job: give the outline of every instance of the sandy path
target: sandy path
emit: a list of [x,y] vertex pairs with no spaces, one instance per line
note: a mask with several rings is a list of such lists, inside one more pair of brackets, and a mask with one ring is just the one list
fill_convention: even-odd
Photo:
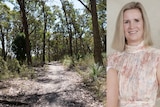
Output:
[[37,75],[39,76],[37,78],[33,80],[15,79],[11,81],[7,81],[3,82],[3,86],[5,84],[5,88],[0,88],[0,106],[15,107],[66,107],[104,107],[99,102],[94,100],[91,93],[83,88],[83,84],[81,82],[81,78],[78,74],[78,73],[71,71],[66,71],[66,69],[60,63],[56,62],[52,62],[46,66],[48,70],[44,71],[38,71]]

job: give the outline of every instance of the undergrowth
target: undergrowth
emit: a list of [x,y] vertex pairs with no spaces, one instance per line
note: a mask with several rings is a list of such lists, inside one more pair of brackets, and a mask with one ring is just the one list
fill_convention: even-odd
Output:
[[64,61],[63,59],[63,64],[69,68],[71,67],[80,74],[83,80],[84,86],[86,89],[93,93],[94,98],[97,100],[98,100],[104,104],[105,107],[106,99],[106,74],[105,70],[106,60],[106,56],[107,55],[103,54],[103,64],[105,65],[101,66],[99,65],[94,63],[94,60],[93,55],[86,55],[85,57],[81,58],[78,60],[74,60],[74,61],[73,63],[73,59],[69,57],[65,57]]
[[6,61],[3,60],[1,56],[0,58],[0,80],[14,78],[19,78],[17,77],[26,78],[34,78],[35,74],[34,76],[34,70],[30,68],[29,68],[25,65],[20,65],[18,60],[14,59],[9,59]]

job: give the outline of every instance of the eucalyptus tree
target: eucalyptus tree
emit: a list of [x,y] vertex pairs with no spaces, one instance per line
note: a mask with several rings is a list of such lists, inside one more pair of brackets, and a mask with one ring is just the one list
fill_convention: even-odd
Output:
[[[26,39],[26,44],[27,60],[28,64],[30,64],[32,63],[31,56],[31,51],[33,56],[35,51],[37,48],[37,51],[35,52],[42,54],[42,61],[44,64],[45,60],[45,40],[46,42],[45,37],[47,30],[46,25],[47,27],[47,12],[46,8],[50,8],[45,5],[45,1],[41,0],[17,0],[19,5],[22,18],[22,23],[23,27],[22,27],[24,31]],[[33,40],[33,38],[37,38],[37,40],[40,43],[36,42],[36,47],[37,45],[36,49],[33,49],[35,48],[30,46],[35,46],[35,40]],[[41,46],[41,44],[43,41],[43,46]],[[42,35],[43,33],[43,37],[41,37]],[[35,35],[36,34],[38,35]],[[37,37],[34,37],[35,36]],[[37,55],[38,57],[38,54]]]
[[73,56],[73,51],[72,46],[73,46],[72,42],[73,36],[72,38],[73,33],[72,35],[73,32],[72,29],[73,27],[71,18],[72,16],[71,17],[72,13],[72,9],[74,9],[73,6],[74,5],[68,2],[70,1],[66,1],[60,0],[62,5],[62,7],[65,17],[65,21],[67,29],[67,32],[69,36],[69,52],[70,56]]
[[[83,56],[83,55],[87,53],[84,48],[83,37],[81,36],[84,36],[86,32],[85,32],[88,26],[87,27],[85,22],[87,21],[85,17],[86,15],[87,14],[82,14],[79,10],[74,8],[72,2],[66,1],[61,0],[62,8],[64,14],[65,20],[64,19],[62,23],[64,23],[63,25],[67,26],[65,28],[64,27],[65,33],[66,31],[69,37],[69,50],[70,48],[69,52],[70,56],[76,56],[77,59],[79,59],[79,55]],[[66,33],[64,34],[65,36],[66,34]]]
[[[55,17],[55,13],[51,12],[54,11],[54,7],[52,10],[51,6],[49,6],[44,2],[46,1],[42,0],[40,2],[39,8],[41,8],[39,12],[36,13],[39,14],[39,21],[41,22],[42,32],[43,35],[42,40],[43,43],[42,48],[42,61],[44,65],[45,62],[47,57],[50,62],[50,47],[51,49],[50,41],[51,35],[53,31],[52,28],[52,26],[54,26],[56,18]],[[48,53],[48,57],[47,55],[46,53]]]
[[17,0],[17,1],[19,5],[21,17],[23,28],[25,36],[26,43],[26,47],[27,61],[28,65],[31,65],[32,62],[31,57],[31,52],[30,54],[31,49],[29,36],[29,32],[28,28],[29,30],[28,26],[28,22],[26,12],[27,14],[26,9],[26,1],[24,0]]
[[93,41],[92,43],[93,39],[92,41],[93,35],[92,37],[90,28],[91,22],[91,20],[89,14],[86,14],[86,12],[84,12],[85,11],[84,9],[82,14],[77,15],[77,20],[76,20],[78,32],[77,30],[78,34],[79,42],[79,52],[81,56],[83,56],[87,54],[88,53],[93,53]]
[[101,52],[102,54],[102,47],[100,35],[99,31],[98,20],[97,11],[96,4],[96,0],[90,0],[91,8],[92,22],[93,31],[94,39],[94,53],[95,63],[97,63],[101,65],[103,65],[102,57]]
[[92,20],[92,27],[94,43],[94,57],[95,63],[102,65],[103,65],[102,56],[102,44],[100,35],[98,22],[97,7],[97,0],[89,0],[89,1],[87,0],[88,4],[88,6],[81,0],[77,0],[82,3],[88,12],[90,12],[92,17],[91,16]]
[[106,37],[107,23],[107,19],[106,15],[107,17],[106,13],[107,15],[106,11],[107,13],[106,8],[106,0],[97,0],[97,7],[98,21],[99,25],[100,29],[99,27],[100,32],[100,36],[102,41],[102,52],[106,52],[106,47],[107,49],[106,44],[107,44],[106,41],[107,38]]
[[10,22],[10,10],[5,4],[1,3],[0,4],[0,32],[1,38],[0,38],[2,46],[2,56],[4,60],[6,60],[7,54],[7,47],[5,46],[8,46],[6,42],[8,42],[9,38],[8,40],[8,35],[11,28],[9,27],[11,27]]
[[43,14],[42,9],[43,11],[43,5],[41,0],[28,0],[27,2],[26,0],[26,4],[27,10],[26,8],[27,14],[28,23],[29,29],[30,40],[31,46],[31,51],[32,55],[35,60],[39,61],[43,58],[41,58],[43,53],[43,39],[44,29],[42,28],[44,28],[43,24],[44,26],[43,21],[44,23],[43,18]]
[[81,58],[87,54],[89,53],[93,53],[93,41],[92,43],[93,39],[92,41],[93,35],[92,37],[90,28],[91,22],[91,18],[90,20],[89,15],[84,12],[82,12],[82,10],[84,11],[83,9],[81,10],[76,9],[74,12],[74,14],[72,16],[72,20],[74,32],[74,42],[75,40],[74,48],[75,46],[74,50],[75,48],[74,52],[76,56],[77,59]]
[[81,45],[81,44],[78,42],[82,40],[81,35],[82,34],[81,31],[81,23],[80,25],[81,21],[79,19],[80,15],[78,11],[76,10],[71,10],[73,11],[72,14],[71,21],[72,19],[73,28],[74,42],[75,42],[74,45],[74,54],[75,54],[77,59],[79,59],[80,54],[82,54],[81,51],[81,47],[80,49]]
[[45,9],[44,13],[45,12],[44,18],[47,18],[45,19],[44,20],[45,24],[44,22],[44,32],[46,32],[45,36],[46,46],[45,44],[46,52],[47,53],[49,54],[47,55],[46,53],[45,57],[49,58],[48,59],[48,61],[51,61],[50,57],[51,59],[50,55],[51,57],[50,51],[51,53],[50,49],[53,47],[50,45],[50,41],[53,33],[52,33],[54,28],[53,27],[55,24],[56,19],[55,14],[54,12],[53,14],[53,9],[49,6],[45,6],[44,10]]
[[43,60],[42,59],[44,65],[45,61],[45,51],[46,41],[46,37],[47,27],[46,29],[47,25],[47,13],[45,11],[45,1],[42,0],[41,3],[42,3],[42,7],[43,19],[44,23],[43,32],[43,58],[42,56]]
[[66,25],[65,17],[62,10],[61,10],[59,6],[54,5],[52,8],[53,8],[52,14],[53,14],[55,19],[56,19],[54,23],[53,25],[52,23],[52,37],[50,38],[50,42],[52,47],[51,51],[52,49],[52,57],[55,61],[56,60],[63,58],[63,56],[67,54],[68,52],[68,37],[65,35],[67,35],[66,30],[67,32],[67,29],[65,25]]

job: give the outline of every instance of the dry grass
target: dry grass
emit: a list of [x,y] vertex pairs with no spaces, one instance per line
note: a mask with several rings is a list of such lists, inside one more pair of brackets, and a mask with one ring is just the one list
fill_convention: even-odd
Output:
[[[93,56],[86,56],[85,58],[80,60],[80,61],[76,63],[75,68],[76,71],[81,75],[83,79],[83,83],[85,84],[85,88],[88,90],[93,93],[93,97],[97,100],[98,100],[104,104],[104,107],[105,107],[106,101],[106,74],[105,70],[106,71],[104,67],[100,66],[99,66],[94,63]],[[104,65],[106,65],[106,60],[105,60],[106,58],[104,57]]]

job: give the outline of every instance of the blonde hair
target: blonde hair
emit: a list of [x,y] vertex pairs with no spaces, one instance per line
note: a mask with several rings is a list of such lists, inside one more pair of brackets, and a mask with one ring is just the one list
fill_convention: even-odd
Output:
[[139,9],[142,15],[144,30],[143,36],[144,38],[144,45],[147,46],[151,46],[153,44],[152,41],[151,36],[150,27],[147,15],[145,10],[143,6],[140,2],[131,2],[127,4],[123,6],[124,7],[120,10],[117,20],[116,25],[115,32],[112,44],[112,48],[118,51],[124,51],[126,42],[124,34],[123,23],[123,15],[126,10],[133,9]]

